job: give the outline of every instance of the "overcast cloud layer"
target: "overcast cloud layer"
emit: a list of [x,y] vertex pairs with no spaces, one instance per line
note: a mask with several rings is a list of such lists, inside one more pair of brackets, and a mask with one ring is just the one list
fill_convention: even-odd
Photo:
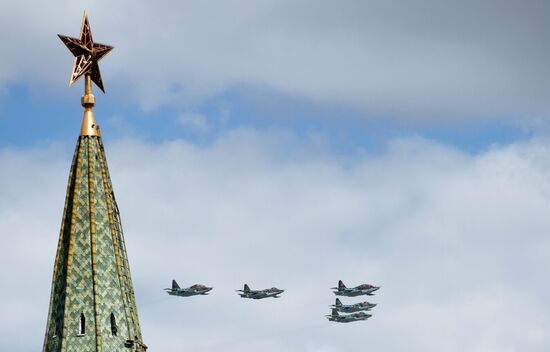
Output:
[[262,91],[320,105],[332,105],[355,110],[368,117],[394,115],[401,119],[457,119],[506,117],[527,124],[548,118],[550,95],[549,65],[550,59],[550,2],[541,0],[515,0],[455,1],[445,0],[385,1],[284,1],[276,0],[242,1],[62,1],[46,2],[35,0],[4,5],[0,14],[0,39],[3,43],[0,65],[0,88],[32,82],[42,92],[66,92],[64,75],[69,76],[71,57],[54,35],[59,33],[77,36],[83,8],[88,8],[96,40],[114,45],[117,49],[102,62],[107,89],[124,100],[149,109],[166,105],[199,104],[207,99],[235,91],[254,92]]
[[[550,347],[549,289],[550,151],[547,139],[498,147],[473,156],[423,139],[393,140],[385,153],[375,156],[358,152],[344,157],[328,151],[318,139],[298,140],[292,133],[237,130],[224,135],[211,145],[200,147],[181,140],[154,145],[135,140],[117,141],[106,145],[115,190],[121,210],[144,338],[152,351],[269,351],[364,351],[366,346],[375,351],[499,351],[547,351]],[[52,270],[71,155],[70,148],[51,146],[33,150],[0,149],[0,225],[1,231],[0,351],[39,351],[44,331]],[[378,304],[370,321],[344,325],[330,324],[323,316],[335,299],[329,289],[340,279],[351,285],[369,282],[383,286],[372,300]],[[202,283],[215,286],[210,296],[185,299],[168,297],[162,290],[174,278],[185,284]],[[239,298],[234,291],[246,282],[256,289],[277,286],[287,290],[279,300],[250,301]],[[345,299],[350,303],[361,299]]]

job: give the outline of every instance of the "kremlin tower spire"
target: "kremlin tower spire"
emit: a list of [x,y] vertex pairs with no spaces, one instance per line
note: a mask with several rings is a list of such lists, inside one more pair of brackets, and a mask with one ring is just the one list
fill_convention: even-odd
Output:
[[50,301],[43,352],[105,352],[126,351],[145,352],[147,348],[143,342],[119,212],[110,178],[100,131],[93,113],[95,98],[92,92],[92,81],[104,92],[98,62],[113,48],[107,45],[94,43],[86,13],[85,12],[79,39],[58,35],[75,57],[70,84],[85,76],[85,90],[81,102],[84,109],[84,116],[71,167],[54,268]]

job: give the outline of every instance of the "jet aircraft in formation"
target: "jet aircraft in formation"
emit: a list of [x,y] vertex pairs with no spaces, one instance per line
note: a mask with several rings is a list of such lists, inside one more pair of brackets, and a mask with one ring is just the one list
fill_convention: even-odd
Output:
[[367,295],[372,296],[374,292],[378,290],[380,287],[375,286],[368,284],[364,284],[351,288],[346,287],[342,280],[339,280],[338,287],[333,287],[332,289],[337,291],[333,291],[335,295],[350,297],[354,297],[363,295]]
[[336,298],[336,300],[335,304],[330,306],[339,312],[346,313],[353,313],[361,311],[369,311],[376,306],[376,304],[367,302],[362,302],[354,304],[349,305],[345,305],[341,303],[340,299]]
[[235,292],[242,292],[238,294],[243,298],[256,299],[261,299],[271,297],[275,298],[279,298],[278,294],[279,295],[285,291],[282,289],[275,288],[275,287],[267,289],[261,290],[251,290],[247,284],[244,284],[244,288],[242,290],[238,290]]
[[[354,322],[369,319],[372,315],[363,311],[369,311],[377,305],[375,303],[363,302],[352,304],[342,304],[339,298],[336,298],[335,304],[331,305],[332,309],[331,315],[327,315],[328,320],[333,322],[344,323]],[[165,289],[169,295],[176,296],[186,297],[198,295],[208,295],[212,288],[200,284],[196,284],[182,289],[175,280],[172,280],[172,287]],[[337,288],[333,288],[336,295],[351,297],[366,295],[372,296],[380,287],[367,284],[360,285],[353,288],[347,288],[340,279]],[[240,297],[249,299],[280,298],[280,295],[286,290],[275,288],[276,287],[262,290],[251,290],[247,284],[244,284],[244,289],[236,291]],[[351,313],[342,315],[338,313]]]
[[[369,311],[377,305],[375,303],[363,302],[352,304],[342,304],[339,298],[336,298],[335,304],[331,305],[332,309],[331,315],[327,315],[328,320],[333,322],[344,323],[354,322],[368,319],[373,315],[363,312],[365,311]],[[364,295],[373,296],[375,291],[377,291],[380,287],[368,284],[364,284],[348,289],[340,279],[337,287],[332,288],[334,294],[339,296],[354,297]],[[352,313],[340,315],[339,312],[342,313]]]
[[337,310],[338,309],[334,308],[332,309],[332,313],[333,314],[325,316],[327,317],[329,321],[332,321],[340,323],[345,323],[354,322],[358,321],[365,320],[371,317],[372,315],[363,312],[359,312],[345,315],[340,315]]
[[165,289],[169,295],[177,296],[186,297],[197,295],[208,295],[208,292],[212,290],[212,287],[207,287],[200,284],[196,284],[186,288],[181,288],[175,280],[172,280],[172,287]]

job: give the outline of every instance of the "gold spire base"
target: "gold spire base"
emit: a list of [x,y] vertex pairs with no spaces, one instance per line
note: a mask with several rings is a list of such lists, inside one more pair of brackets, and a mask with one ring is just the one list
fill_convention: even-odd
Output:
[[80,136],[100,136],[100,132],[99,127],[96,122],[94,117],[93,108],[95,104],[95,97],[92,93],[91,80],[91,76],[88,74],[86,74],[85,79],[85,90],[84,94],[81,99],[81,103],[84,108],[84,114],[80,132]]

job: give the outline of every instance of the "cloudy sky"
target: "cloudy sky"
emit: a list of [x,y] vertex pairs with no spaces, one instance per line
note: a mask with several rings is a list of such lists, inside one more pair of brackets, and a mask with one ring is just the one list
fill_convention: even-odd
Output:
[[[95,41],[116,47],[100,64],[107,95],[96,90],[96,117],[100,125],[123,222],[145,343],[154,351],[305,351],[310,352],[365,351],[548,351],[549,347],[550,236],[550,2],[541,0],[280,1],[44,1],[2,2],[0,17],[0,263],[0,351],[36,352],[41,348],[47,314],[52,272],[70,162],[80,126],[82,83],[67,87],[73,57],[55,34],[78,35],[83,10],[88,10]],[[368,322],[338,325],[324,319],[335,299],[330,289],[340,278],[350,285],[371,283],[383,286],[371,300],[378,304]],[[163,293],[173,277],[186,285],[201,283],[216,287],[210,296],[176,300]],[[254,288],[280,287],[287,290],[280,300],[247,301],[234,294],[246,281]]]

